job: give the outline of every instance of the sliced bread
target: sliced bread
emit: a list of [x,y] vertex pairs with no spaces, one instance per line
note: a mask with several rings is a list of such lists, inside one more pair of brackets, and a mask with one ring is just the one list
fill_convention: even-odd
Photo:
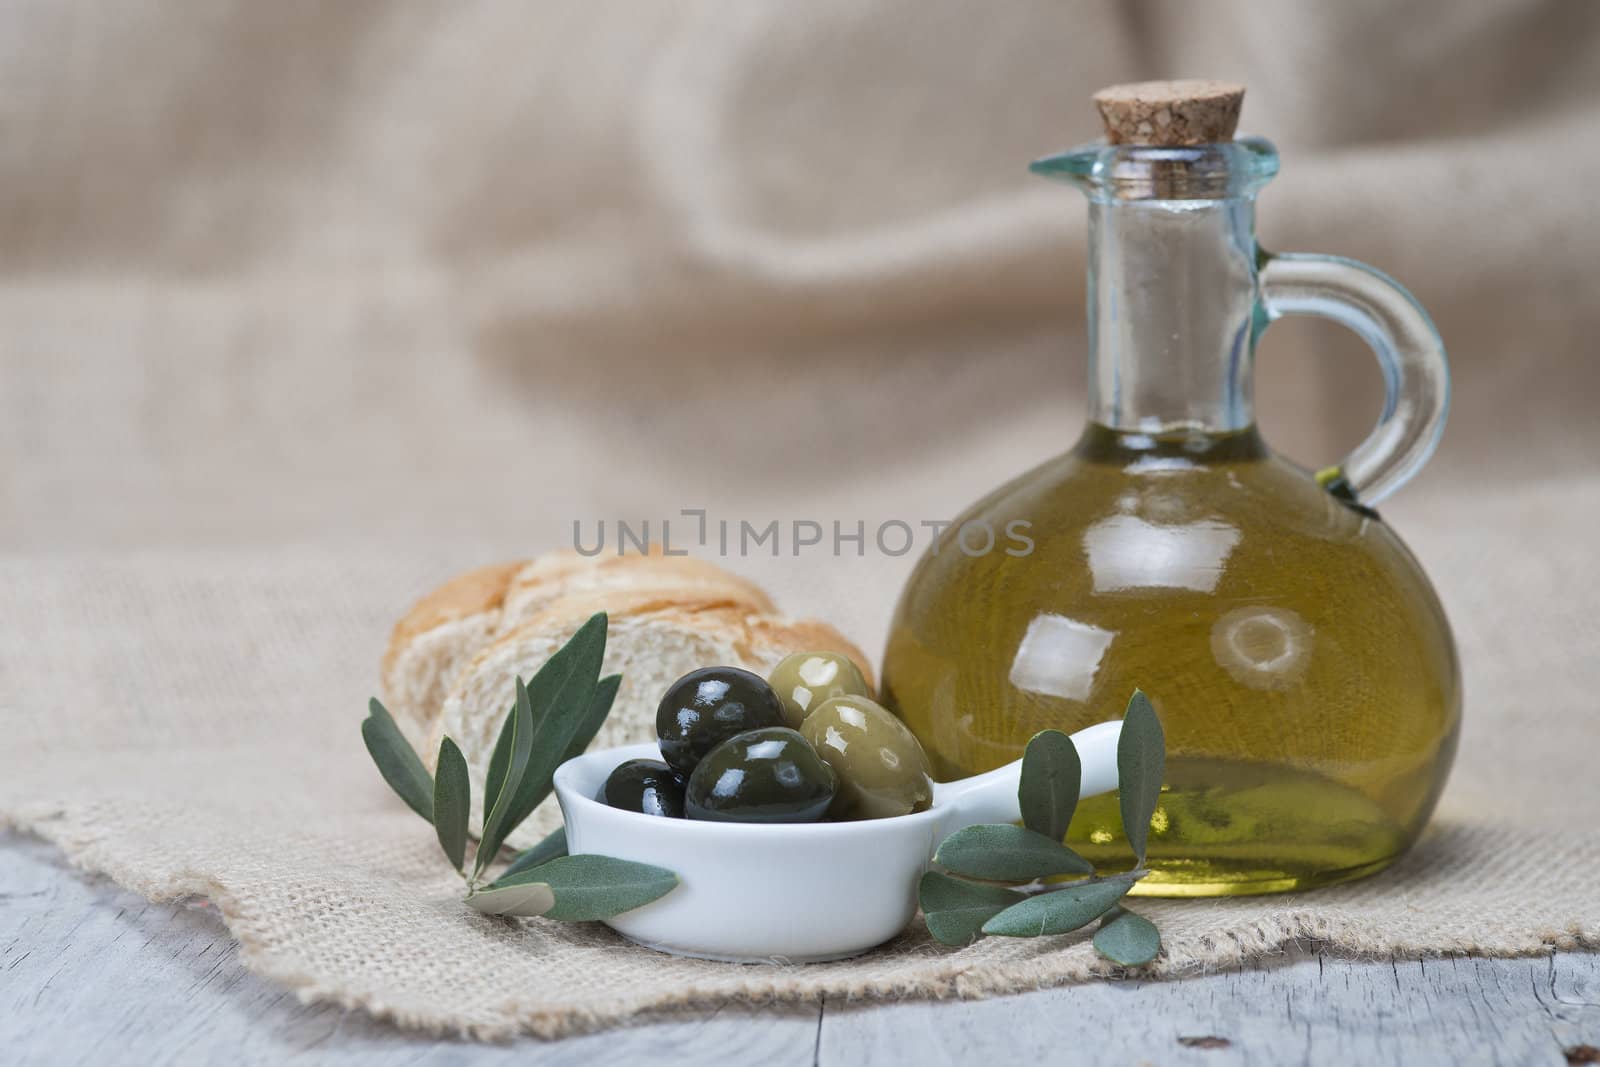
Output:
[[772,612],[772,602],[757,586],[709,562],[689,557],[664,555],[658,545],[647,554],[585,557],[571,550],[550,553],[533,560],[504,563],[473,570],[448,581],[419,600],[393,628],[382,662],[380,681],[385,702],[412,743],[421,745],[431,733],[443,703],[462,667],[499,638],[524,624],[553,602],[567,596],[623,591],[691,601],[719,602],[757,612]]

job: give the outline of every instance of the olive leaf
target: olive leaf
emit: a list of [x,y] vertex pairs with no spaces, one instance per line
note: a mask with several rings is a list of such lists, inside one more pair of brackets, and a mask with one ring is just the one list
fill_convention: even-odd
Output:
[[1136,966],[1152,962],[1161,950],[1160,932],[1148,919],[1120,907],[1114,907],[1102,919],[1093,939],[1094,948],[1104,957],[1124,966]]
[[437,762],[432,805],[434,823],[439,843],[455,869],[461,871],[464,864],[470,805],[470,785],[466,761],[459,748],[447,735],[441,741]]
[[499,877],[505,879],[546,863],[551,860],[568,854],[565,827],[563,826],[550,834],[536,845],[518,854],[513,861]]
[[[613,675],[597,683],[588,702],[575,726],[576,733],[563,756],[563,762],[583,752],[609,713],[621,681],[621,675]],[[498,799],[504,783],[506,769],[509,762],[513,715],[509,712],[491,757],[486,777],[485,811],[491,809]],[[567,644],[546,664],[546,668],[579,640],[594,641],[596,622],[604,618],[603,612],[587,621]],[[530,690],[546,683],[551,678],[541,671],[528,686]],[[537,720],[539,716],[539,705],[529,704]],[[598,622],[603,637],[605,622]],[[569,713],[572,705],[570,701],[566,709]]]
[[512,916],[538,916],[546,914],[555,904],[555,896],[549,885],[535,881],[521,881],[502,886],[493,886],[477,890],[468,895],[467,903],[477,910],[486,914]]
[[[656,900],[678,885],[676,874],[659,867],[596,855],[569,856],[564,827],[518,855],[495,882],[482,886],[478,879],[510,834],[550,793],[556,768],[588,747],[612,708],[622,680],[619,674],[600,679],[609,619],[603,611],[590,617],[526,684],[516,678],[516,698],[506,716],[487,768],[482,835],[468,886],[468,904],[487,915],[548,916],[565,922],[605,919]],[[405,802],[434,825],[440,845],[458,872],[463,872],[470,807],[470,782],[464,757],[452,738],[441,739],[437,780],[430,775],[381,703],[373,698],[362,731],[365,744],[386,781]]]
[[[587,620],[518,693],[519,728],[528,727],[530,757],[512,780],[517,758],[515,747],[495,810],[504,812],[493,828],[487,819],[474,873],[480,873],[498,851],[506,836],[550,794],[554,771],[567,757],[567,752],[586,728],[590,731],[583,741],[585,748],[600,722],[590,723],[596,691],[602,687],[597,680],[605,649],[608,619],[603,611]],[[616,690],[608,678],[606,688],[611,691],[603,706],[608,711]],[[521,710],[526,699],[526,714]]]
[[1117,875],[1108,878],[1077,884],[1030,897],[1008,908],[985,923],[981,931],[988,935],[1026,937],[1061,934],[1079,929],[1103,914],[1120,900],[1138,878],[1130,875]]
[[[514,701],[508,710],[490,759],[486,774],[483,811],[486,817],[498,802],[503,788],[510,759],[516,714],[516,706]],[[521,685],[520,677],[515,680]]]
[[1149,698],[1137,688],[1128,703],[1118,743],[1118,768],[1120,813],[1125,834],[1136,855],[1138,867],[1144,864],[1150,823],[1159,801],[1165,766],[1165,746],[1163,730]]
[[[1125,713],[1118,744],[1119,799],[1125,830],[1140,860],[1133,871],[1023,893],[997,885],[979,884],[935,871],[925,874],[919,885],[919,901],[931,935],[945,944],[959,945],[981,935],[1029,937],[1069,933],[1102,918],[1094,943],[1104,956],[1129,967],[1149,961],[1160,952],[1160,936],[1151,922],[1117,906],[1133,885],[1148,873],[1143,867],[1151,820],[1159,802],[1165,767],[1165,737],[1152,704],[1143,692],[1136,689]],[[1093,873],[1092,865],[1063,844],[1081,788],[1081,759],[1070,737],[1057,731],[1044,731],[1030,739],[1023,758],[1017,795],[1024,825],[976,825],[956,831],[942,842],[933,859],[953,874],[995,882],[1024,882],[1055,874]]]
[[619,673],[602,679],[595,685],[588,704],[563,757],[563,761],[579,756],[586,750],[608,715],[618,692],[622,678]]
[[965,827],[948,836],[938,848],[933,861],[953,873],[986,880],[1015,882],[1061,874],[1088,874],[1094,872],[1092,866],[1075,852],[1062,844],[1032,830],[1009,824],[984,824]]
[[[514,885],[524,880],[548,885],[555,895],[555,905],[542,914],[548,918],[560,921],[588,921],[606,919],[649,903],[672,891],[679,883],[673,871],[651,865],[599,855],[582,854],[564,856],[523,872],[509,881]],[[502,878],[489,888],[493,889],[506,887],[507,879]]]
[[979,936],[984,924],[1014,904],[1027,899],[1023,894],[1004,887],[974,883],[930,870],[924,874],[919,884],[918,898],[930,934],[941,943],[954,946],[967,944]]
[[362,723],[361,732],[366,747],[383,778],[403,801],[427,821],[433,821],[433,781],[420,759],[401,733],[392,716],[378,699],[369,700],[369,716]]
[[1028,743],[1023,756],[1018,793],[1018,798],[1024,827],[1058,842],[1065,837],[1078,800],[1081,782],[1081,760],[1074,744],[1066,734],[1055,730],[1046,730],[1035,735]]
[[[493,893],[487,903],[498,908],[501,899],[516,899],[505,895],[524,887],[535,886],[550,890],[554,901],[539,911],[517,911],[513,914],[535,914],[559,921],[588,921],[604,919],[638,908],[665,895],[679,884],[673,871],[651,865],[599,855],[560,855],[535,865],[523,861],[549,847],[565,849],[565,835],[560,830],[520,856],[517,864],[494,882],[468,897],[479,910],[488,910],[477,899]],[[500,915],[514,912],[496,911]]]
[[534,731],[530,698],[527,688],[519,677],[516,681],[516,701],[506,729],[510,731],[505,769],[496,798],[491,808],[486,808],[483,827],[473,873],[475,879],[496,853],[512,826],[507,817],[514,795],[524,777],[531,754]]

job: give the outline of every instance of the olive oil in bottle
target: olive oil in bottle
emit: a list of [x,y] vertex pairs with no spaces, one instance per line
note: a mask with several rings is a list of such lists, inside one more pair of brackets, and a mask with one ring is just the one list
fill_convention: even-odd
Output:
[[[1135,686],[1150,694],[1166,730],[1168,757],[1163,799],[1152,820],[1147,876],[1134,893],[1191,896],[1268,892],[1328,884],[1379,870],[1413,842],[1429,817],[1452,761],[1460,720],[1459,670],[1449,628],[1437,598],[1412,554],[1369,506],[1421,466],[1443,422],[1444,354],[1423,313],[1388,279],[1342,259],[1268,256],[1254,244],[1254,195],[1276,170],[1276,153],[1262,140],[1174,147],[1093,146],[1036,163],[1035,170],[1075,180],[1091,197],[1089,424],[1075,448],[991,493],[954,522],[1004,530],[1025,522],[1032,550],[970,553],[951,535],[920,561],[900,598],[884,661],[884,700],[917,734],[941,780],[975,774],[1018,758],[1031,735],[1048,727],[1069,732],[1119,715]],[[1356,326],[1374,345],[1391,387],[1388,409],[1373,437],[1331,474],[1318,479],[1272,453],[1255,430],[1250,382],[1255,338],[1274,316],[1295,312],[1329,315]],[[1132,864],[1113,795],[1082,801],[1067,842],[1101,867]]]
[[[1459,716],[1457,668],[1447,626],[1434,594],[1404,546],[1380,520],[1333,497],[1302,472],[1269,454],[1253,431],[1149,437],[1092,426],[1077,448],[1000,490],[956,521],[1031,522],[1032,553],[969,556],[949,545],[920,562],[899,607],[885,661],[884,697],[921,739],[941,780],[977,773],[1019,757],[1029,737],[1041,729],[1075,730],[1118,715],[1136,685],[1149,692],[1163,721],[1169,750],[1165,791],[1149,837],[1150,875],[1135,892],[1195,895],[1287,889],[1353,877],[1385,864],[1416,837],[1452,760]],[[1068,843],[1101,866],[1129,858],[1114,794],[1080,802]]]

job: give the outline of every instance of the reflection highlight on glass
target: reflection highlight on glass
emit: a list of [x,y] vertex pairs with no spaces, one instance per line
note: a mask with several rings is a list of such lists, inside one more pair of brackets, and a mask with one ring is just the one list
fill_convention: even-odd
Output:
[[1308,669],[1315,630],[1302,616],[1292,610],[1262,605],[1250,605],[1231,610],[1219,617],[1211,631],[1211,647],[1216,660],[1240,684],[1259,690],[1284,690],[1296,683]]
[[1234,526],[1212,519],[1180,524],[1155,524],[1133,515],[1114,515],[1096,522],[1084,532],[1084,545],[1091,572],[1094,591],[1100,593],[1142,589],[1186,589],[1205,593],[1215,591],[1228,557],[1241,538]]
[[1057,614],[1041,613],[1030,622],[1014,656],[1009,675],[1010,682],[1019,689],[1044,695],[1085,701],[1090,694],[1096,672],[1115,635],[1110,631]]

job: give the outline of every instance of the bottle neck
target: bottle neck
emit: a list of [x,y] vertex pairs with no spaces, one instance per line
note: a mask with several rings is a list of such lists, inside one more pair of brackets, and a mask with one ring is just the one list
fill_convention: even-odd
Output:
[[1092,421],[1111,429],[1152,434],[1174,432],[1229,433],[1253,425],[1252,375],[1258,301],[1253,195],[1213,199],[1090,200],[1089,315],[1089,414]]

